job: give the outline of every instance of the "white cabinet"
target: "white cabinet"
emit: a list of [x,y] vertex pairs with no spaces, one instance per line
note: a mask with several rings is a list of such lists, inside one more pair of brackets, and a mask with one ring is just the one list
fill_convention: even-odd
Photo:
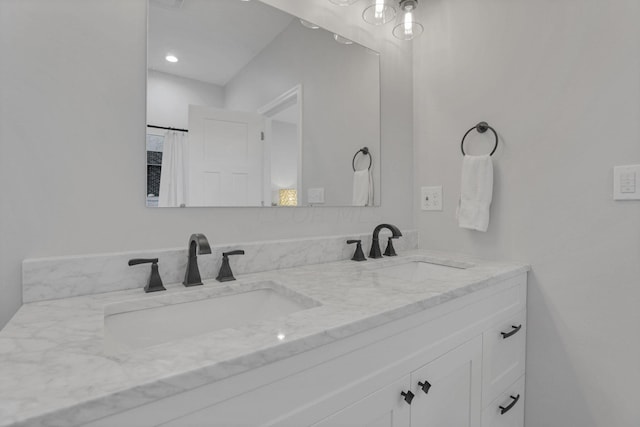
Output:
[[524,393],[525,379],[523,375],[518,381],[508,387],[492,402],[484,409],[482,416],[482,427],[522,427],[524,424]]
[[483,372],[483,398],[484,406],[496,398],[509,386],[522,376],[525,371],[526,311],[522,311],[514,316],[498,320],[495,324],[483,333],[483,353],[484,357]]
[[411,408],[404,400],[401,394],[409,389],[410,379],[408,375],[364,397],[358,401],[312,425],[314,427],[396,427],[409,425]]
[[450,351],[424,366],[370,394],[351,405],[314,424],[313,427],[339,427],[343,426],[386,427],[452,426],[459,427],[480,427],[481,402],[481,373],[482,345],[480,336]]
[[[523,427],[524,404],[524,352],[526,325],[526,273],[487,288],[352,336],[208,385],[90,423],[86,427],[103,427],[116,425],[181,427],[186,426],[338,427],[343,426],[418,427]],[[410,405],[403,399],[402,392],[415,395]],[[430,385],[426,393],[421,389],[426,380]]]
[[477,337],[411,373],[411,382],[416,394],[411,406],[411,427],[431,426],[480,427],[481,404],[482,342],[481,338]]

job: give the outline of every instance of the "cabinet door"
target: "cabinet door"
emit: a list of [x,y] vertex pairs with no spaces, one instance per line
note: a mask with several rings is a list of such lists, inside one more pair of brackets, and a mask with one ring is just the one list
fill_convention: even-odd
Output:
[[334,414],[314,424],[312,427],[408,427],[410,420],[410,405],[405,402],[401,393],[409,390],[409,377],[408,375],[374,392],[362,399]]
[[[411,386],[416,396],[411,407],[411,427],[480,427],[481,415],[481,383],[482,341],[480,336],[437,358],[438,359],[411,373]],[[418,383],[426,384],[426,380],[430,385],[426,393]]]

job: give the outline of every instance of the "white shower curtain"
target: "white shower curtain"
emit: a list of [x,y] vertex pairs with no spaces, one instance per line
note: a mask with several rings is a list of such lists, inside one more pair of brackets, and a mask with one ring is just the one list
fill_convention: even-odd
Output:
[[175,207],[186,206],[187,202],[188,142],[187,134],[183,132],[167,131],[164,138],[163,152],[158,207]]

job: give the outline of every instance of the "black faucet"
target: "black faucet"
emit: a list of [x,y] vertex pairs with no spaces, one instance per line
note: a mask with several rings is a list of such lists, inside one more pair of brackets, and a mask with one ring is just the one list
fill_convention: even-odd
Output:
[[150,292],[163,291],[167,289],[163,285],[161,278],[159,274],[158,265],[158,258],[154,258],[152,259],[133,259],[129,260],[128,265],[131,266],[142,264],[151,263],[151,271],[147,285],[144,287],[144,291],[148,293]]
[[231,270],[228,257],[232,255],[244,255],[246,251],[242,250],[236,250],[232,251],[223,253],[223,259],[222,264],[217,277],[216,276],[216,281],[223,282],[236,280]]
[[202,282],[197,262],[196,249],[198,254],[211,254],[211,251],[209,243],[206,237],[202,234],[192,234],[189,240],[189,251],[187,267],[185,274],[185,278],[182,285],[189,287],[192,286],[202,285]]
[[372,240],[372,244],[371,249],[369,254],[369,258],[382,258],[382,254],[380,249],[379,240],[379,232],[384,228],[388,229],[393,233],[389,240],[390,249],[388,245],[385,255],[394,256],[395,252],[391,243],[391,239],[401,238],[402,234],[396,226],[389,224],[379,224],[374,230]]

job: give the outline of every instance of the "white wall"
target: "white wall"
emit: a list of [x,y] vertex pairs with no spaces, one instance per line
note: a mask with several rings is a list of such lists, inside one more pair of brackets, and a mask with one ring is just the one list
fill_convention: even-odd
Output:
[[[351,205],[353,173],[351,162],[355,153],[364,146],[370,147],[374,162],[374,200],[379,200],[379,181],[380,153],[379,149],[380,131],[378,124],[380,113],[379,92],[375,89],[379,88],[378,55],[357,45],[342,45],[335,42],[330,32],[319,30],[310,30],[302,26],[298,20],[293,20],[289,26],[281,33],[225,86],[225,96],[226,108],[232,110],[253,111],[265,105],[300,83],[303,89],[302,102],[303,109],[302,126],[303,137],[302,158],[302,203],[306,203],[307,188],[325,188],[325,201],[327,205],[340,206]],[[363,162],[360,167],[368,166],[368,162]]]
[[[142,0],[1,0],[0,5],[0,106],[0,181],[4,188],[0,202],[0,325],[4,324],[21,305],[21,263],[24,258],[130,250],[140,250],[183,246],[192,232],[203,232],[213,244],[271,239],[367,232],[382,221],[394,223],[402,228],[413,227],[412,197],[409,191],[395,191],[410,188],[412,183],[411,55],[407,46],[379,36],[387,33],[360,29],[358,10],[344,11],[324,0],[279,0],[270,2],[296,10],[305,17],[362,42],[369,42],[382,52],[382,143],[385,168],[382,178],[383,204],[381,208],[223,208],[145,209],[145,156],[146,2]],[[390,168],[393,164],[404,165],[400,170]]]
[[224,108],[224,88],[220,86],[153,70],[149,70],[147,80],[147,122],[154,125],[188,129],[188,108],[189,104],[219,108]]
[[[509,0],[435,0],[421,3],[425,32],[414,47],[415,97],[416,185],[444,185],[444,212],[416,212],[422,247],[466,252],[488,258],[525,260],[534,268],[529,278],[526,427],[638,427],[640,423],[637,386],[640,382],[640,202],[613,202],[612,197],[612,166],[640,162],[640,4],[637,0]],[[491,223],[487,234],[458,229],[454,217],[460,181],[460,140],[466,129],[485,119],[500,132],[500,147],[494,157],[496,171]],[[477,135],[465,145],[472,154],[488,150],[489,139]]]

